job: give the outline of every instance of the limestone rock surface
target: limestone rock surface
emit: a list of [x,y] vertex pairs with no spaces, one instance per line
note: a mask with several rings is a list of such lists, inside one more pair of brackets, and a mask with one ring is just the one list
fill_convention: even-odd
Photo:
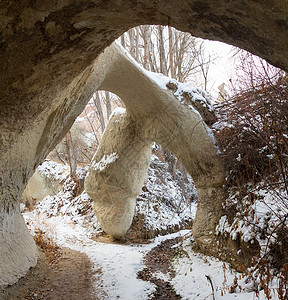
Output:
[[19,203],[14,204],[13,208],[11,203],[2,203],[0,205],[0,221],[2,226],[0,228],[0,286],[5,286],[13,284],[20,278],[25,275],[30,268],[36,265],[38,257],[37,249],[25,223],[24,219],[20,212]]
[[100,146],[91,162],[89,172],[85,180],[85,190],[94,201],[94,210],[103,230],[116,238],[120,238],[124,236],[131,225],[135,210],[136,202],[136,196],[140,193],[150,162],[152,142],[141,138],[141,133],[133,125],[133,120],[125,111],[118,114],[112,115],[101,140]]
[[28,204],[34,205],[38,202],[42,200],[47,196],[49,195],[53,195],[57,194],[61,187],[60,182],[57,187],[55,183],[55,185],[46,178],[40,173],[38,169],[37,168],[35,172],[33,175],[29,180],[27,185],[22,195],[22,202]]

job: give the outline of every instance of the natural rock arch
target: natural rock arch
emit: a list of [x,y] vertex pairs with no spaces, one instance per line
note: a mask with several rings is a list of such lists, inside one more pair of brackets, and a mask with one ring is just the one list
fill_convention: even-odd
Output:
[[[101,65],[105,64],[105,77],[99,88],[107,90],[120,96],[126,106],[126,110],[111,116],[102,138],[96,154],[92,160],[88,175],[85,181],[85,189],[94,201],[94,206],[97,217],[102,227],[106,232],[115,237],[123,237],[131,225],[136,203],[136,196],[140,193],[150,161],[152,141],[156,141],[172,151],[181,161],[192,176],[196,186],[199,198],[197,214],[193,227],[195,241],[202,250],[208,250],[212,252],[215,227],[221,212],[221,205],[223,201],[222,188],[224,174],[221,162],[217,154],[217,150],[210,133],[198,111],[179,102],[171,90],[161,88],[154,80],[150,78],[149,73],[143,69],[114,43],[101,54],[97,63]],[[199,92],[198,98],[203,99]]]
[[[268,60],[278,67],[288,70],[288,13],[287,2],[278,0],[258,1],[253,0],[233,1],[222,0],[218,1],[207,0],[197,1],[192,0],[128,1],[111,0],[103,1],[93,0],[77,2],[71,0],[57,1],[38,1],[4,2],[0,4],[0,98],[1,102],[0,119],[0,184],[1,188],[0,219],[0,285],[12,284],[37,262],[37,252],[19,211],[19,200],[27,182],[36,167],[60,140],[83,109],[92,93],[103,80],[100,67],[97,74],[93,72],[94,61],[104,48],[126,30],[140,24],[168,24],[184,31],[188,31],[197,36],[224,41],[246,49]],[[90,80],[92,72],[95,81]]]

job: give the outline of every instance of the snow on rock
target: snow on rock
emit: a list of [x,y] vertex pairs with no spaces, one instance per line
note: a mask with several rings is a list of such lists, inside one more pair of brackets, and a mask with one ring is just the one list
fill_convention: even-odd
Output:
[[[200,88],[195,87],[185,83],[181,83],[174,79],[172,79],[160,73],[156,73],[143,69],[143,72],[148,76],[161,88],[165,90],[169,89],[173,91],[174,95],[178,100],[182,104],[186,105],[192,110],[197,113],[200,111],[193,105],[193,102],[197,102],[204,108],[211,112],[214,111],[213,105],[211,104],[209,95],[207,92]],[[187,103],[187,97],[190,99],[189,103]]]
[[182,104],[188,107],[196,113],[200,113],[205,122],[209,125],[209,121],[213,123],[215,118],[214,113],[214,108],[210,100],[210,97],[208,93],[202,89],[190,85],[190,84],[178,82],[177,80],[168,77],[162,74],[149,71],[140,66],[130,54],[127,50],[118,43],[116,44],[120,47],[122,52],[127,56],[129,60],[133,61],[134,65],[137,66],[140,71],[146,75],[159,86],[162,90],[172,90],[177,100]]
[[[182,101],[182,97],[184,92],[191,94],[192,98],[192,100],[201,100],[205,102],[210,98],[208,93],[202,89],[192,86],[189,84],[185,83],[181,83],[176,80],[159,73],[152,72],[144,69],[145,72],[154,82],[158,84],[160,88],[166,90],[169,88],[169,84],[173,84],[173,89],[175,89],[174,95],[177,97],[180,102]],[[210,102],[209,105],[211,105]]]
[[96,171],[102,171],[110,164],[111,164],[116,161],[119,157],[117,153],[112,153],[108,155],[104,155],[99,162],[94,161],[91,165],[91,168],[95,170]]
[[118,107],[114,109],[109,118],[110,120],[112,116],[121,115],[123,115],[126,111],[126,109],[121,107]]
[[38,171],[39,169],[40,174],[53,181],[63,182],[66,179],[69,174],[69,166],[57,163],[53,161],[47,160],[45,160],[42,164],[38,166]]

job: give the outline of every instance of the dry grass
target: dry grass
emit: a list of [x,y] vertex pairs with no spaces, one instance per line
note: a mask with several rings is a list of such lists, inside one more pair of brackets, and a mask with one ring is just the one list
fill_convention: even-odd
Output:
[[40,229],[36,229],[35,232],[34,239],[36,244],[45,254],[48,260],[49,266],[53,267],[58,261],[61,255],[61,250],[59,246],[53,241],[53,239]]

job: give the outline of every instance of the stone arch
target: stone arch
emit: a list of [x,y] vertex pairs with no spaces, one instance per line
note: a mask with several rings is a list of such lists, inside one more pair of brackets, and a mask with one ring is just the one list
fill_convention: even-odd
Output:
[[[85,181],[85,189],[94,201],[94,206],[97,217],[103,229],[109,234],[115,237],[120,237],[124,235],[131,225],[136,202],[136,196],[140,193],[150,161],[152,141],[155,141],[169,149],[178,157],[192,176],[198,192],[199,201],[196,218],[193,227],[195,241],[202,250],[213,252],[214,235],[215,227],[221,212],[221,205],[223,201],[222,186],[224,171],[211,135],[200,114],[193,108],[189,108],[178,101],[171,90],[161,88],[149,75],[150,73],[141,68],[129,55],[119,48],[118,44],[113,44],[100,55],[97,64],[105,65],[105,75],[99,89],[107,90],[118,95],[126,105],[126,110],[117,113],[111,117],[102,138],[96,154],[92,160],[88,175]],[[201,99],[202,95],[197,95]]]
[[19,200],[26,184],[36,167],[56,144],[70,127],[78,114],[82,111],[89,98],[91,90],[98,87],[103,79],[102,74],[105,64],[94,73],[94,62],[98,55],[122,33],[132,27],[141,24],[160,24],[173,26],[180,30],[189,32],[196,36],[223,41],[246,49],[266,59],[273,64],[288,71],[288,8],[286,2],[278,0],[258,1],[253,0],[233,1],[221,0],[217,1],[207,0],[161,0],[157,1],[111,0],[107,1],[89,0],[80,2],[71,0],[55,1],[37,1],[22,1],[16,5],[13,1],[0,4],[0,140],[0,193],[1,197],[0,208],[0,285],[12,284],[32,266],[36,263],[37,255],[36,249],[19,212]]

